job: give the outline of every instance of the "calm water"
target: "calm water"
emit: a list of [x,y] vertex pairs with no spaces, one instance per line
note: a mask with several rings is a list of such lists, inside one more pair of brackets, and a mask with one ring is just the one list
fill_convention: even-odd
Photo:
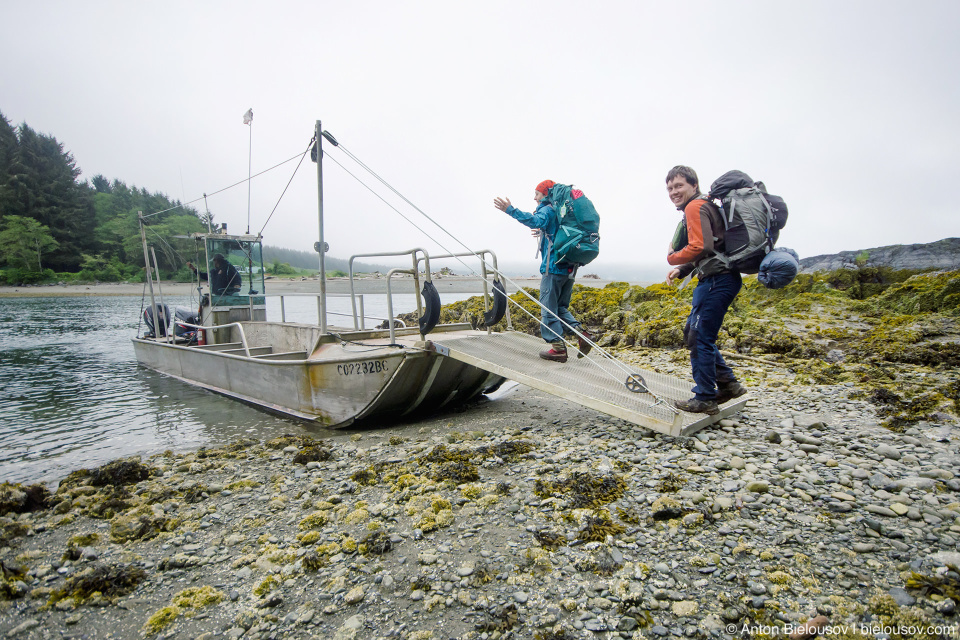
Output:
[[[0,298],[0,481],[54,484],[75,469],[94,467],[117,458],[137,454],[145,456],[169,449],[179,451],[224,444],[244,435],[265,440],[286,433],[305,433],[307,429],[319,437],[331,435],[327,430],[271,415],[237,402],[138,367],[130,340],[137,334],[141,305],[140,297]],[[286,321],[317,322],[316,298],[285,298]],[[378,295],[365,297],[365,314],[386,317],[386,304]],[[414,294],[394,295],[394,313],[415,311]],[[332,298],[328,310],[350,312],[350,299]],[[280,300],[269,298],[268,319],[280,320]],[[197,307],[191,298],[166,296],[167,304]],[[443,295],[444,304],[467,298],[471,294]],[[348,324],[347,317],[329,315],[329,323]]]

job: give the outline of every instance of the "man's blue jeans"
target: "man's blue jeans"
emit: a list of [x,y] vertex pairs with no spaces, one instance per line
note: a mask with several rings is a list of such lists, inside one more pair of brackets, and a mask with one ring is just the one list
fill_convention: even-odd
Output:
[[544,273],[541,279],[539,300],[541,304],[541,335],[545,341],[550,342],[561,340],[566,330],[560,319],[571,327],[576,328],[581,325],[568,310],[572,294],[574,279],[566,275]]
[[691,312],[684,329],[685,340],[689,349],[693,375],[695,385],[692,390],[698,400],[711,401],[716,397],[718,383],[733,382],[736,378],[733,371],[725,362],[716,344],[717,338],[726,312],[741,288],[742,280],[738,272],[720,274],[700,280],[693,294]]

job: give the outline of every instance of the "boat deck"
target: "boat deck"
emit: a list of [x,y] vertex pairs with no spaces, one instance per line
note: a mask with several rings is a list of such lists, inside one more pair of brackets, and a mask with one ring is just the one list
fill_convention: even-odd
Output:
[[566,363],[549,362],[538,357],[538,352],[544,348],[544,341],[531,335],[514,332],[484,335],[458,336],[431,336],[430,348],[441,354],[596,410],[671,436],[690,435],[742,409],[749,398],[743,395],[723,405],[717,415],[693,414],[682,412],[673,407],[673,401],[691,397],[691,383],[671,376],[641,369],[629,369],[630,373],[640,374],[650,392],[640,393],[630,391],[626,385],[627,373],[623,369],[623,365],[594,354],[578,360],[575,350],[570,349],[570,357]]

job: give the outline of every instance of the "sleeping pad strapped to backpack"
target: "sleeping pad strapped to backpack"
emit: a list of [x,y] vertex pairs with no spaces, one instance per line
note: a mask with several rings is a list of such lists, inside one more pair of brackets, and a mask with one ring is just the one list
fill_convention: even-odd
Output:
[[551,248],[551,260],[553,264],[567,263],[579,266],[585,265],[592,261],[599,254],[599,216],[592,202],[578,189],[573,189],[571,185],[555,184],[547,195],[550,202],[558,213],[560,225]]
[[[747,274],[755,274],[761,271],[761,265],[770,253],[776,251],[775,247],[780,231],[786,225],[788,214],[786,203],[781,197],[767,193],[763,182],[754,182],[745,172],[733,170],[724,174],[712,184],[708,199],[720,202],[720,212],[725,225],[724,252],[714,256],[729,268]],[[781,288],[794,278],[785,274],[776,279],[776,286],[771,286],[765,280],[760,281],[770,288]],[[784,259],[788,264],[796,254],[791,251],[792,255]],[[772,256],[769,264],[785,256]]]

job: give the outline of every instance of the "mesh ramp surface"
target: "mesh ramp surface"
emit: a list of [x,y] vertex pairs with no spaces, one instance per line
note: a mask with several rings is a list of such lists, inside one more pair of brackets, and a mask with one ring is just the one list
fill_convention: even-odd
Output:
[[[720,414],[714,415],[684,413],[674,408],[673,401],[691,397],[691,383],[671,376],[618,363],[594,354],[578,360],[576,351],[571,349],[567,363],[550,362],[539,358],[538,354],[546,344],[536,337],[517,332],[461,337],[439,337],[431,342],[434,350],[444,355],[582,405],[668,435],[689,435],[739,410],[747,403],[747,395],[737,398],[721,406]],[[635,393],[626,388],[628,372],[641,375],[650,393]]]

